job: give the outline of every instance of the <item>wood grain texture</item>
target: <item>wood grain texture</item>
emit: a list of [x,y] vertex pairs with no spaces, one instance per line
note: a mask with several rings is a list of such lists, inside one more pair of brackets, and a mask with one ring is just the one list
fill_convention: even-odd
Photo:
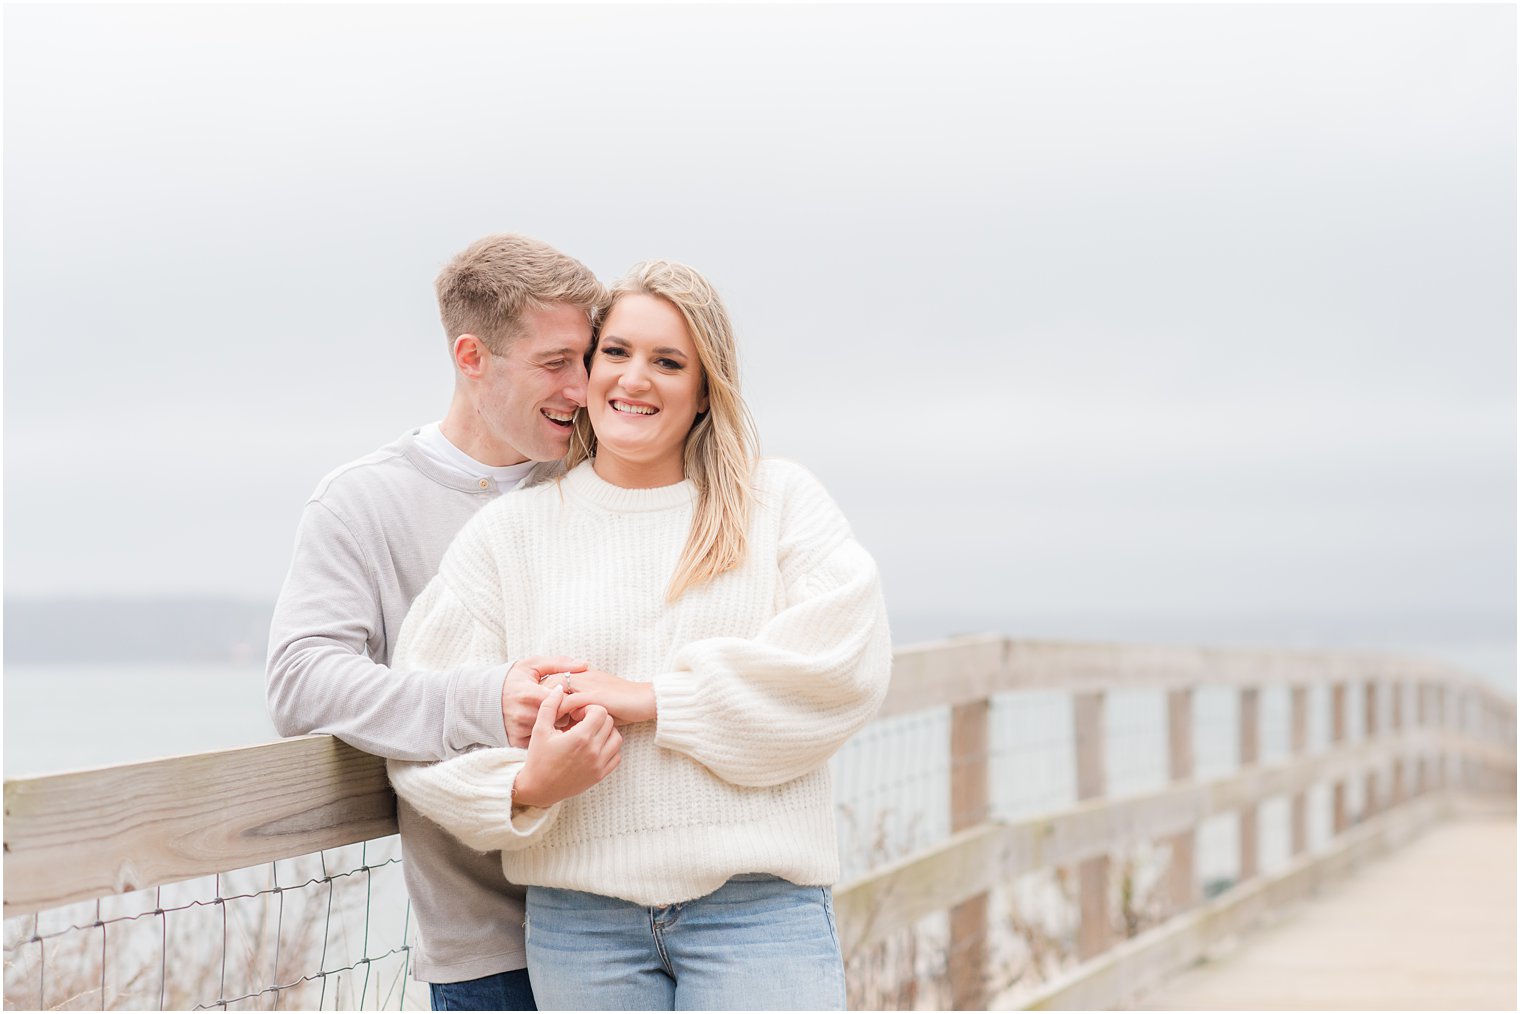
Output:
[[[984,699],[952,707],[950,729],[950,830],[956,832],[983,825],[989,816],[990,718],[990,700]],[[987,996],[988,924],[988,894],[981,893],[951,908],[948,971],[952,987],[952,1006],[958,1010],[985,1009]]]
[[[395,831],[394,804],[381,761],[326,737],[313,736],[227,751],[5,782],[5,916],[263,863],[390,834]],[[1343,730],[1345,681],[1408,679],[1429,690],[1419,698],[1427,722],[1378,740],[1429,759],[1423,789],[1445,784],[1443,757],[1465,758],[1475,782],[1514,785],[1514,703],[1486,686],[1444,667],[1389,656],[1020,641],[981,635],[899,649],[884,716],[981,701],[1003,690],[1054,690],[1095,694],[1111,686],[1185,690],[1195,684],[1335,683]],[[1312,778],[1262,770],[1259,785],[1239,778],[1209,787],[1178,783],[1183,796],[1162,795],[1136,811],[1137,800],[1075,807],[1062,822],[1036,834],[1028,826],[1008,839],[1008,854],[1024,864],[1046,854],[1091,859],[1106,853],[1117,836],[1182,834],[1228,798],[1240,805],[1268,785],[1296,792]],[[1298,771],[1342,779],[1365,773],[1367,760],[1345,760],[1358,752],[1337,751],[1315,758]],[[1484,741],[1458,731],[1459,704],[1467,703]],[[953,899],[940,896],[937,911],[980,892]],[[1051,840],[1065,841],[1080,830],[1080,837],[1051,852]]]
[[1006,652],[1009,642],[1000,636],[976,635],[898,649],[895,653],[889,690],[878,717],[889,717],[941,706],[951,706],[983,700],[1002,689],[1006,681]]
[[[1101,798],[1106,793],[1106,695],[1099,690],[1076,693],[1073,700],[1076,793],[1079,802]],[[1109,913],[1109,872],[1110,858],[1106,849],[1103,853],[1079,861],[1077,869],[1079,923],[1077,937],[1077,952],[1080,960],[1087,960],[1111,946],[1114,932]]]
[[954,638],[896,650],[891,687],[879,716],[884,717],[974,701],[1002,692],[1056,690],[1075,693],[1138,688],[1185,689],[1204,684],[1243,687],[1285,684],[1289,686],[1423,680],[1477,695],[1500,716],[1507,714],[1513,726],[1514,703],[1491,687],[1458,670],[1422,660],[1375,653],[1191,648],[1180,646],[1013,640],[989,634]]
[[1026,1010],[1086,1010],[1129,1009],[1140,995],[1171,974],[1196,963],[1209,946],[1257,921],[1264,913],[1310,893],[1355,866],[1398,845],[1444,814],[1447,801],[1428,799],[1392,810],[1358,827],[1325,852],[1299,858],[1279,874],[1242,883],[1192,911],[1126,941],[1093,961],[1086,962],[1025,998]]
[[4,788],[4,915],[8,917],[68,903],[260,864],[395,833],[395,804],[382,761],[326,736],[310,736],[231,750],[6,782]]
[[1150,837],[1180,833],[1215,815],[1239,809],[1245,802],[1305,790],[1310,784],[1346,775],[1402,752],[1421,748],[1428,740],[1414,738],[1406,742],[1351,743],[1327,753],[1292,758],[1207,782],[1185,781],[1153,793],[1118,798],[1092,798],[1065,810],[1006,823],[992,823],[965,830],[940,843],[839,886],[834,898],[846,952],[881,940],[924,917],[959,904],[1025,873],[1053,866],[1079,865]]
[[[1190,781],[1193,777],[1195,761],[1194,744],[1193,689],[1185,688],[1167,692],[1168,735],[1168,776],[1173,783]],[[1198,898],[1196,867],[1196,830],[1190,828],[1167,838],[1170,850],[1166,891],[1172,911],[1182,911],[1192,906]]]
[[[1239,712],[1238,749],[1240,768],[1246,770],[1255,768],[1259,760],[1261,720],[1260,715],[1260,692],[1258,688],[1250,687],[1239,690]],[[1252,801],[1242,806],[1239,812],[1239,878],[1243,880],[1256,876],[1258,872],[1260,835],[1258,802]]]
[[[1304,755],[1308,745],[1308,726],[1309,704],[1307,687],[1296,686],[1291,689],[1290,700],[1290,756],[1297,757]],[[1305,792],[1298,792],[1291,795],[1290,814],[1290,854],[1296,857],[1307,850],[1307,798]]]

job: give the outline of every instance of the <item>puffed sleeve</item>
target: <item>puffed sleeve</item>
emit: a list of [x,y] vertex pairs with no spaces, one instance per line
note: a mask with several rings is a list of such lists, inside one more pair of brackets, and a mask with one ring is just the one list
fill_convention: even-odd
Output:
[[873,718],[885,695],[890,677],[891,641],[877,567],[868,552],[856,542],[839,508],[807,471],[785,464],[781,486],[781,527],[776,552],[786,605],[752,638],[713,638],[696,641],[676,651],[673,670],[653,676],[657,705],[656,744],[691,756],[728,782],[745,786],[770,786],[793,780],[823,765],[849,737]]
[[[558,812],[558,805],[548,808],[512,807],[512,785],[526,758],[526,749],[487,746],[435,764],[390,759],[386,767],[396,794],[472,848],[482,851],[520,848],[546,829]],[[427,668],[442,668],[506,657],[507,649],[501,627],[501,592],[493,557],[481,536],[483,527],[473,523],[464,529],[451,547],[438,574],[414,603],[403,625],[395,655],[399,665]]]

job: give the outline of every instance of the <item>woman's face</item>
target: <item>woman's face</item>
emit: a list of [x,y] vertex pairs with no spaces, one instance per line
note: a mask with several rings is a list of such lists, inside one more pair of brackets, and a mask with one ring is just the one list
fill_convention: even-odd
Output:
[[603,325],[601,337],[590,364],[587,409],[597,440],[596,470],[601,477],[619,485],[645,488],[673,484],[684,479],[684,444],[698,414],[708,409],[704,378],[695,346],[681,313],[666,299],[645,294],[626,294],[617,298]]

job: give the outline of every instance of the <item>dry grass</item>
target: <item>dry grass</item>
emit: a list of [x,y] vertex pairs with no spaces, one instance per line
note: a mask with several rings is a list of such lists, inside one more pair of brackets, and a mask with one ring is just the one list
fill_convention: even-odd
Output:
[[336,875],[360,867],[360,849],[356,846],[327,852],[326,865],[336,876],[323,881],[320,856],[280,863],[281,888],[273,888],[269,866],[118,897],[10,920],[5,925],[4,1003],[6,1009],[80,1010],[197,1009],[267,1010],[398,1006],[402,993],[405,952],[370,964],[356,959],[390,950],[401,941],[402,925],[389,926],[384,947],[357,938],[369,889],[366,874]]

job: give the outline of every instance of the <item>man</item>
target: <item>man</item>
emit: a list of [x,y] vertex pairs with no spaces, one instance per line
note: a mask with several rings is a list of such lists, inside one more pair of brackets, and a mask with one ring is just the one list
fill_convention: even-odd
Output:
[[[434,574],[451,539],[476,511],[567,451],[575,411],[584,404],[592,321],[606,291],[585,266],[539,242],[510,234],[482,238],[450,262],[437,279],[438,300],[456,375],[453,396],[443,421],[414,431],[325,477],[303,509],[291,566],[274,612],[268,662],[268,707],[282,736],[327,732],[364,751],[388,758],[437,761],[480,746],[528,746],[528,760],[518,779],[517,795],[545,806],[594,785],[621,741],[615,732],[604,746],[592,742],[607,718],[604,711],[566,729],[530,737],[540,706],[551,694],[538,680],[553,672],[584,670],[584,664],[567,658],[538,657],[447,672],[401,672],[387,667],[408,608]],[[418,979],[430,982],[434,1009],[535,1009],[524,965],[522,891],[504,881],[498,854],[477,854],[402,802],[397,804],[406,878],[419,933],[412,962]]]

